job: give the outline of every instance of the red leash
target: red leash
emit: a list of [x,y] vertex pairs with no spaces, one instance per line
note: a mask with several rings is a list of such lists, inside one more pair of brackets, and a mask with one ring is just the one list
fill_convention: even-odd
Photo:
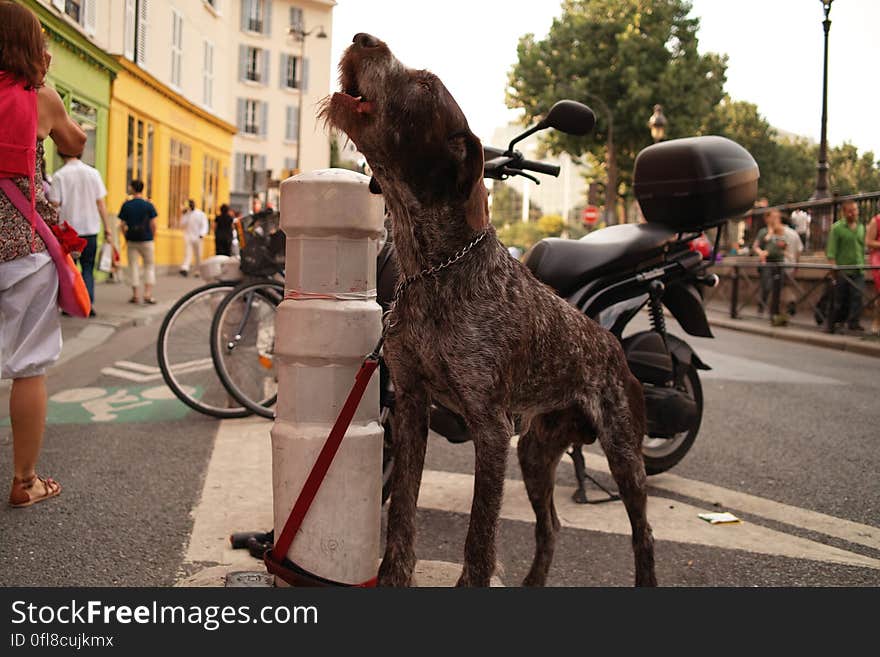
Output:
[[351,422],[368,383],[379,362],[379,353],[383,340],[381,339],[376,348],[365,360],[355,378],[355,383],[314,465],[272,550],[264,553],[264,562],[269,572],[280,577],[289,584],[297,586],[338,586],[375,587],[377,582],[376,576],[360,584],[345,584],[326,579],[308,572],[286,558],[287,553],[316,495],[343,440],[345,433]]

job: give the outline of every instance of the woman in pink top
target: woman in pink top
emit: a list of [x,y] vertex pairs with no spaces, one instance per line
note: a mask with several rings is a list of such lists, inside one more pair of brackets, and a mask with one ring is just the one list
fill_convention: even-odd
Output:
[[[867,227],[866,234],[866,245],[868,249],[868,264],[874,266],[880,266],[880,213],[877,213],[870,221]],[[875,302],[874,316],[872,322],[871,333],[875,335],[880,335],[880,297]],[[875,293],[880,293],[880,269],[875,269],[871,271],[873,277]]]
[[[12,507],[25,507],[58,495],[62,487],[54,480],[37,476],[36,466],[41,449],[47,411],[46,368],[60,355],[61,341],[57,303],[57,273],[41,239],[33,233],[30,223],[0,190],[0,378],[13,380],[8,408],[12,427],[14,475],[9,500]],[[48,135],[64,153],[81,153],[86,139],[84,132],[68,116],[58,93],[43,83],[50,60],[39,21],[30,10],[18,4],[2,0],[0,4],[0,102],[4,107],[4,121],[20,120],[21,125],[4,124],[0,149],[0,172],[20,189],[47,223],[57,223],[57,216],[45,196],[41,176],[42,142]],[[36,121],[33,114],[34,94],[36,98]]]

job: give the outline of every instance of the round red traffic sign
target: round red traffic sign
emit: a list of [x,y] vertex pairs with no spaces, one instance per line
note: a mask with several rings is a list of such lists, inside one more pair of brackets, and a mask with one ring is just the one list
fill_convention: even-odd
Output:
[[585,207],[582,214],[582,220],[584,224],[591,225],[597,222],[599,218],[599,209],[595,206],[590,205]]

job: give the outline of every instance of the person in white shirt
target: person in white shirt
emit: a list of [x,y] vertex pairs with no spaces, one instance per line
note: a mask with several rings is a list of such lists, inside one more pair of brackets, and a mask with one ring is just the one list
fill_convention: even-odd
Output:
[[[105,201],[107,191],[99,173],[96,169],[81,161],[79,156],[60,154],[65,164],[53,175],[49,198],[59,209],[60,221],[67,221],[74,230],[88,242],[79,259],[82,275],[93,305],[95,300],[94,287],[94,271],[97,249],[97,235],[103,229],[104,241],[110,241],[112,237]],[[91,316],[96,315],[93,308]]]
[[803,246],[806,247],[810,234],[811,216],[805,211],[801,209],[798,209],[791,213],[791,219],[795,230],[801,239]]
[[206,214],[195,206],[195,202],[191,198],[188,202],[188,210],[182,215],[181,226],[183,231],[185,255],[180,271],[180,275],[187,276],[194,256],[196,272],[196,277],[201,262],[202,240],[209,230],[209,223]]

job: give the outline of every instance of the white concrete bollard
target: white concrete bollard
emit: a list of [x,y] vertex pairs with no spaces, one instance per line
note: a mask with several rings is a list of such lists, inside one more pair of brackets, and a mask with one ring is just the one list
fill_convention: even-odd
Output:
[[[381,334],[381,308],[374,299],[356,300],[284,300],[277,309],[275,353],[278,371],[278,399],[272,437],[274,524],[278,537],[350,390],[365,356],[373,349]],[[364,293],[375,290],[378,241],[383,227],[383,203],[381,197],[369,193],[367,176],[337,168],[301,174],[281,182],[281,224],[286,236],[286,290],[321,294]],[[380,539],[382,428],[379,422],[379,376],[375,372],[333,462],[286,557],[313,574],[339,582],[357,584],[376,576]],[[285,585],[277,576],[275,585]]]

